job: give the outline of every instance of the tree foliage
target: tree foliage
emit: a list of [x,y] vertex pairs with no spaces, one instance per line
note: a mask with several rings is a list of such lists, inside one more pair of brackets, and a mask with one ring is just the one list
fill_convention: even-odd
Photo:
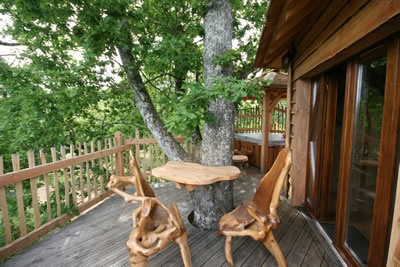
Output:
[[[132,69],[139,69],[145,86],[157,110],[169,129],[175,135],[190,135],[196,128],[213,119],[206,111],[207,104],[219,94],[236,102],[245,94],[253,92],[242,79],[250,72],[264,18],[267,1],[245,1],[237,0],[231,1],[234,19],[234,40],[237,44],[235,49],[215,59],[215,64],[223,65],[234,62],[235,68],[234,76],[224,81],[217,80],[214,88],[206,93],[202,84],[203,18],[207,10],[207,0],[180,1],[96,0],[91,1],[3,0],[0,7],[10,18],[11,23],[4,34],[9,35],[26,49],[19,55],[21,65],[11,65],[4,60],[0,60],[0,107],[2,118],[0,125],[0,153],[4,155],[15,152],[95,139],[107,135],[118,129],[131,136],[135,128],[146,132],[146,128],[132,100],[134,96],[127,83],[127,73]],[[116,47],[130,47],[134,60],[130,66],[122,66]],[[129,26],[127,31],[121,29],[124,23]]]

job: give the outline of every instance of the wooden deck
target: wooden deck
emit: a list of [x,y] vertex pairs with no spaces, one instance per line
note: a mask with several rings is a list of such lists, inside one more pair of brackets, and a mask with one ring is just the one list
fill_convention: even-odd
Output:
[[[129,266],[128,254],[125,248],[125,243],[131,231],[132,224],[131,217],[132,212],[138,204],[127,204],[120,198],[114,195],[93,209],[60,230],[38,242],[12,258],[1,266]],[[287,261],[289,267],[294,266],[340,266],[340,263],[331,250],[313,230],[302,213],[288,205],[287,201],[283,200],[278,211],[282,223],[274,232]],[[218,236],[216,231],[201,231],[189,224],[186,219],[192,208],[189,192],[184,189],[177,189],[173,183],[165,183],[154,186],[156,196],[164,202],[173,202],[177,203],[188,233],[193,266],[227,266],[224,255],[224,237]],[[262,244],[249,238],[234,238],[232,248],[235,266],[276,266],[276,261]],[[251,199],[262,175],[254,173],[252,169],[245,169],[248,173],[253,172],[253,174],[243,175],[234,182],[234,191],[235,207],[245,200]],[[179,266],[183,265],[178,246],[172,242],[158,254],[150,258],[147,266]]]

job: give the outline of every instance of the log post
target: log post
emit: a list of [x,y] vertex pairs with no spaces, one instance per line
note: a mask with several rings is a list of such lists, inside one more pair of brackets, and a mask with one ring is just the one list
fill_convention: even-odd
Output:
[[[124,175],[124,167],[123,152],[118,152],[116,155],[116,159],[117,175],[122,176]],[[118,147],[122,146],[122,133],[118,131],[116,132],[115,133],[116,147]]]
[[262,136],[261,157],[261,172],[266,173],[267,171],[268,165],[267,167],[268,157],[269,135],[270,130],[271,126],[271,109],[272,111],[271,104],[271,96],[269,92],[265,93],[263,97],[262,110]]

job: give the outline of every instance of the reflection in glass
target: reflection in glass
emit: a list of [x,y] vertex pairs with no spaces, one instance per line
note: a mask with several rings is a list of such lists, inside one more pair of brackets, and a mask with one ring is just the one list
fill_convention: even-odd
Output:
[[346,77],[346,65],[340,65],[335,71],[337,79],[338,85],[337,91],[336,112],[335,126],[333,152],[332,171],[331,182],[330,187],[329,214],[332,218],[336,218],[336,208],[338,188],[339,174],[340,165],[341,145],[342,139],[343,117],[345,97]]
[[319,111],[319,107],[321,103],[319,103],[317,98],[318,94],[319,86],[319,79],[315,79],[313,82],[312,91],[312,114],[320,114],[314,117],[314,121],[311,122],[313,126],[312,127],[312,131],[309,144],[310,152],[309,157],[309,168],[308,179],[307,200],[311,206],[312,204],[312,196],[314,188],[315,182],[316,170],[317,138],[318,124],[319,116],[323,115]]
[[358,74],[356,102],[352,154],[350,176],[346,236],[345,244],[359,260],[363,264],[367,263],[372,220],[376,189],[377,176],[379,157],[380,139],[384,101],[384,96],[386,69],[386,64],[387,60],[386,56],[383,56],[370,60],[359,65]]

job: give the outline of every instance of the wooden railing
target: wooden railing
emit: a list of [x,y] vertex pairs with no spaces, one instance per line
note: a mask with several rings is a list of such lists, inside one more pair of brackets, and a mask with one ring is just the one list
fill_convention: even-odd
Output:
[[236,121],[235,122],[235,132],[250,133],[261,133],[262,131],[262,111],[258,105],[254,107],[241,109],[237,111]]
[[280,133],[285,133],[286,127],[286,107],[281,104],[283,103],[279,102],[277,106],[274,109],[272,113],[271,123],[272,122],[271,128],[271,132]]
[[[261,133],[263,128],[262,121],[262,111],[258,105],[254,107],[248,108],[238,110],[235,122],[235,132],[248,133]],[[280,133],[285,133],[286,125],[286,108],[280,101],[274,109],[271,116],[271,132]]]
[[[0,207],[1,211],[0,218],[0,260],[4,259],[48,233],[57,227],[65,223],[112,194],[106,187],[109,177],[113,174],[123,175],[130,173],[128,150],[132,149],[144,175],[154,182],[158,182],[151,175],[152,168],[166,163],[167,159],[164,153],[153,138],[139,138],[139,132],[136,132],[135,138],[124,138],[121,133],[117,132],[114,138],[110,138],[100,141],[90,143],[90,153],[88,143],[74,145],[70,145],[68,155],[63,145],[58,152],[55,148],[51,148],[51,162],[46,162],[49,157],[42,149],[37,155],[31,151],[27,153],[29,168],[20,169],[20,156],[16,154],[12,155],[12,172],[4,173],[3,157],[0,157]],[[178,142],[184,142],[185,138],[177,138]],[[39,160],[41,165],[35,165]],[[189,142],[186,149],[190,149]]]

